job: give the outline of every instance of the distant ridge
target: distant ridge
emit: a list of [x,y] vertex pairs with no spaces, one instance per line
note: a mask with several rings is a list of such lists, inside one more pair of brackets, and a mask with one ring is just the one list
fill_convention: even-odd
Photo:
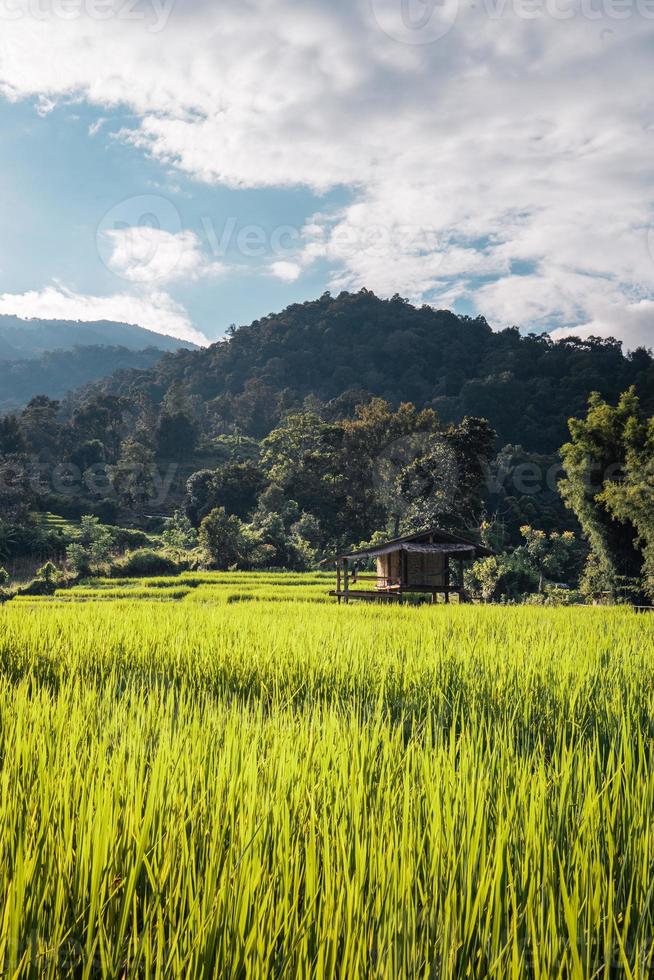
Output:
[[164,355],[181,350],[196,351],[198,345],[152,331],[136,325],[105,320],[89,322],[60,320],[24,319],[15,316],[0,315],[0,413],[22,408],[33,396],[42,394],[59,400],[70,390],[98,380],[117,371],[133,369],[143,370],[154,368]]
[[0,361],[19,361],[38,357],[47,352],[69,350],[79,347],[120,347],[135,351],[154,348],[163,352],[171,352],[181,349],[191,350],[198,349],[196,345],[187,341],[157,333],[137,325],[105,320],[87,322],[50,319],[25,319],[9,315],[0,315]]

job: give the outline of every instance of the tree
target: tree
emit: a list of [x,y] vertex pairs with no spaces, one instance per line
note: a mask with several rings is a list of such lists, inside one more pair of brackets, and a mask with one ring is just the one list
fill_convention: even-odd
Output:
[[459,520],[470,526],[478,526],[481,518],[489,465],[492,458],[496,435],[488,421],[484,418],[466,416],[459,424],[451,426],[446,430],[446,439],[456,457],[457,471],[456,495],[452,503],[452,512],[457,515]]
[[87,515],[82,518],[74,541],[69,544],[66,550],[68,562],[74,572],[79,575],[88,574],[93,564],[108,560],[113,544],[113,536],[109,530],[100,523],[98,517]]
[[16,530],[15,526],[6,523],[0,519],[0,559],[5,560],[9,558],[14,550],[17,538]]
[[10,455],[23,453],[26,447],[19,421],[15,415],[8,415],[0,418],[0,455]]
[[228,515],[222,506],[212,510],[201,523],[199,534],[199,544],[206,554],[212,566],[219,570],[227,570],[233,567],[247,568],[256,563],[260,556],[261,539],[249,529],[234,515]]
[[0,567],[0,589],[4,586],[9,582],[10,578],[9,573],[2,567]]
[[566,477],[558,486],[566,504],[575,514],[590,545],[589,572],[598,591],[606,592],[615,598],[637,596],[643,570],[643,555],[639,547],[640,528],[644,528],[632,503],[642,494],[647,500],[647,480],[638,475],[638,460],[647,450],[646,428],[635,389],[631,388],[620,397],[616,406],[612,407],[595,392],[589,398],[587,416],[583,419],[569,419],[571,441],[562,447],[561,454]]
[[58,420],[60,403],[45,396],[37,396],[30,401],[20,416],[20,427],[23,438],[30,452],[44,453],[49,459],[56,455],[60,442],[62,427]]
[[341,486],[343,476],[340,464],[340,451],[342,432],[339,426],[325,422],[314,412],[303,412],[287,416],[279,427],[273,430],[263,442],[261,464],[266,471],[270,484],[280,489],[285,496],[296,501],[300,509],[316,515],[328,535],[337,533],[343,517],[344,498]]
[[520,563],[532,570],[538,581],[538,591],[543,592],[545,583],[565,575],[570,565],[577,544],[575,536],[572,532],[553,532],[549,534],[544,531],[535,529],[529,526],[523,526],[520,531],[524,539],[524,544],[514,552],[514,563]]
[[654,599],[654,418],[646,419],[634,415],[625,426],[623,434],[624,462],[619,477],[606,480],[602,493],[597,496],[616,522],[623,526],[633,527],[637,534],[637,544],[643,556],[643,567],[645,591],[650,599]]
[[147,500],[154,496],[154,486],[155,460],[153,451],[148,447],[132,439],[128,439],[122,444],[120,456],[116,465],[110,468],[109,474],[113,486],[123,504],[140,510]]
[[404,495],[409,488],[413,493],[424,486],[421,472],[409,472],[416,460],[434,448],[442,432],[438,417],[431,409],[420,411],[411,403],[402,403],[396,411],[382,398],[374,398],[369,402],[356,408],[354,420],[344,419],[340,426],[343,432],[342,447],[338,460],[339,482],[345,499],[343,513],[345,526],[354,539],[364,540],[377,530],[390,522],[392,531],[398,533],[411,503]]
[[486,603],[490,602],[498,596],[503,579],[511,567],[506,556],[493,555],[477,560],[465,574],[465,587],[471,594],[480,598]]
[[198,534],[188,517],[181,510],[176,510],[171,518],[166,521],[165,528],[162,534],[162,541],[170,548],[182,551],[192,549],[196,547],[198,543]]
[[71,453],[70,458],[72,463],[79,467],[83,473],[91,467],[104,462],[106,458],[105,447],[99,439],[92,439],[80,443]]
[[198,436],[198,428],[194,419],[184,411],[175,411],[162,414],[156,433],[157,453],[165,458],[178,459],[185,459],[193,455],[196,447]]
[[228,513],[235,514],[243,520],[247,519],[255,509],[258,496],[266,485],[266,478],[264,472],[256,463],[247,460],[243,462],[232,462],[219,467],[214,473],[212,484],[212,493],[214,506],[223,506]]
[[260,562],[270,567],[276,567],[299,571],[307,569],[312,563],[315,557],[315,553],[310,543],[300,535],[294,526],[290,528],[281,514],[268,511],[258,511],[253,522],[252,530],[265,550],[261,553]]
[[81,577],[90,574],[90,563],[89,556],[85,548],[78,542],[71,542],[66,549],[66,557],[69,566],[74,575]]
[[204,469],[194,472],[186,483],[184,503],[185,512],[191,522],[195,527],[199,527],[202,521],[215,506],[215,490],[214,485],[215,471],[210,469]]
[[6,524],[23,525],[27,524],[29,520],[29,511],[35,500],[35,494],[30,475],[27,457],[20,455],[0,456],[0,520]]
[[79,575],[88,574],[92,566],[108,560],[114,545],[114,538],[112,532],[100,522],[96,516],[86,515],[81,518],[80,526],[75,535],[75,540],[68,545],[66,552],[68,562],[74,572]]

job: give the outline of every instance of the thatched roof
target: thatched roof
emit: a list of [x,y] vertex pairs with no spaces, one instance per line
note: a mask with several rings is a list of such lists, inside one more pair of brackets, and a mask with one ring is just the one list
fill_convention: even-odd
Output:
[[458,554],[462,556],[478,557],[491,556],[492,550],[471,540],[436,527],[405,536],[387,540],[371,547],[336,555],[329,562],[347,559],[372,558],[398,551],[424,553]]

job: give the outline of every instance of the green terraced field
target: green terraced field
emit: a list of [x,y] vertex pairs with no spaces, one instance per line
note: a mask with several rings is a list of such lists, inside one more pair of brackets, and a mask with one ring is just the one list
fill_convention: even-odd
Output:
[[186,573],[176,576],[139,579],[93,579],[72,588],[57,590],[53,596],[18,596],[12,601],[24,604],[43,604],[96,601],[146,599],[162,601],[184,600],[207,603],[231,603],[241,601],[288,601],[333,602],[328,593],[334,586],[334,576],[327,573],[210,573]]

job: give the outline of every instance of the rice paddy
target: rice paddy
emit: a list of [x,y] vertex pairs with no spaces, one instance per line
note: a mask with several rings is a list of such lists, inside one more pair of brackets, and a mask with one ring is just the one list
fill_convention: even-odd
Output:
[[337,606],[327,596],[332,581],[324,576],[198,574],[171,579],[93,582],[45,600],[14,600],[0,609],[0,963],[6,977],[237,977],[250,978],[649,977],[654,970],[654,641],[651,619],[625,609]]

